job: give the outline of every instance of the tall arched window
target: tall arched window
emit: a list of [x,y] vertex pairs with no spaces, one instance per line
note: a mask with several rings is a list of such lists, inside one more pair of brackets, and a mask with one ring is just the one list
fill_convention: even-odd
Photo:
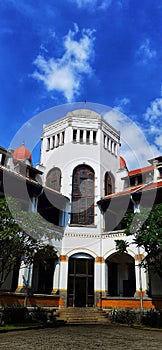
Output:
[[55,190],[59,192],[60,192],[61,182],[61,172],[59,168],[55,167],[51,169],[48,173],[46,179],[46,186],[50,187],[50,188]]
[[92,168],[86,165],[81,165],[77,167],[76,167],[73,172],[72,193],[72,206],[71,223],[74,224],[90,225],[94,223],[94,172]]
[[108,172],[106,172],[105,177],[105,195],[109,195],[113,193],[114,191],[113,187],[114,187],[112,175]]

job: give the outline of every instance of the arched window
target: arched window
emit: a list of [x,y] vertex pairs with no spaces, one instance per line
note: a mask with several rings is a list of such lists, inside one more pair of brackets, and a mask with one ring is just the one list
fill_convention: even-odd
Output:
[[79,165],[81,166],[76,167],[73,172],[72,191],[72,204],[71,223],[73,224],[90,225],[94,223],[94,172],[92,168],[88,166],[84,165]]
[[61,172],[59,168],[55,167],[49,171],[46,178],[46,186],[50,187],[50,188],[55,190],[59,192],[60,192],[61,182]]
[[108,195],[112,194],[114,190],[113,189],[114,186],[112,176],[109,172],[106,172],[105,177],[105,196]]

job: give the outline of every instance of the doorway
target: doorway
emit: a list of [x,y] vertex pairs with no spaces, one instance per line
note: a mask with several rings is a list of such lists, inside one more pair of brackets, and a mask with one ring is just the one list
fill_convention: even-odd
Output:
[[134,295],[136,290],[135,269],[135,262],[133,258],[128,254],[124,254],[114,253],[106,260],[108,267],[108,292],[110,296],[114,296],[133,297]]
[[67,303],[68,306],[79,307],[92,307],[94,304],[94,260],[90,255],[86,254],[76,254],[69,258],[68,279]]

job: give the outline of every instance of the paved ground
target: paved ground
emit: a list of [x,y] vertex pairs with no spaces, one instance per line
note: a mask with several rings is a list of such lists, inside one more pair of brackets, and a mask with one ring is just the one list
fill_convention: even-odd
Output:
[[7,350],[58,350],[99,350],[111,349],[112,350],[149,350],[162,350],[162,331],[145,331],[132,328],[110,325],[88,326],[79,325],[81,326],[69,326],[39,330],[23,331],[19,331],[0,334],[0,349]]

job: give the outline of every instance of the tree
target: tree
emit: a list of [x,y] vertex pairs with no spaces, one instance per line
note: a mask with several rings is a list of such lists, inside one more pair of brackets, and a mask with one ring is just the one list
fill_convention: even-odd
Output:
[[[36,235],[36,226],[38,231],[40,229],[39,225],[34,225],[34,214],[38,218],[37,214],[23,212],[15,209],[18,205],[16,200],[10,198],[6,200],[5,198],[0,198],[0,289],[7,278],[10,272],[13,270],[14,266],[18,260],[23,260],[25,265],[31,264],[34,260],[35,254],[39,251],[39,255],[40,261],[45,252],[51,256],[55,254],[55,249],[49,245],[45,245],[41,240],[34,239],[36,238],[28,233],[34,232]],[[20,225],[20,217],[22,222],[25,217],[26,229],[22,229]],[[16,210],[17,215],[12,216],[9,207],[12,207],[12,211]],[[39,218],[39,224],[42,225],[42,224]],[[43,232],[45,232],[45,227],[43,227]],[[48,231],[49,232],[51,226],[49,226]],[[29,230],[26,228],[29,227]]]
[[[143,208],[140,213],[132,214],[134,213],[127,213],[126,216],[127,223],[127,227],[125,231],[126,235],[135,235],[133,241],[138,247],[143,247],[146,253],[147,253],[146,258],[142,260],[141,264],[146,268],[150,268],[153,272],[157,273],[162,282],[162,204],[157,204],[159,205],[154,206],[152,210],[148,208]],[[121,252],[126,251],[128,244],[127,242],[120,240],[116,241],[117,247]]]

